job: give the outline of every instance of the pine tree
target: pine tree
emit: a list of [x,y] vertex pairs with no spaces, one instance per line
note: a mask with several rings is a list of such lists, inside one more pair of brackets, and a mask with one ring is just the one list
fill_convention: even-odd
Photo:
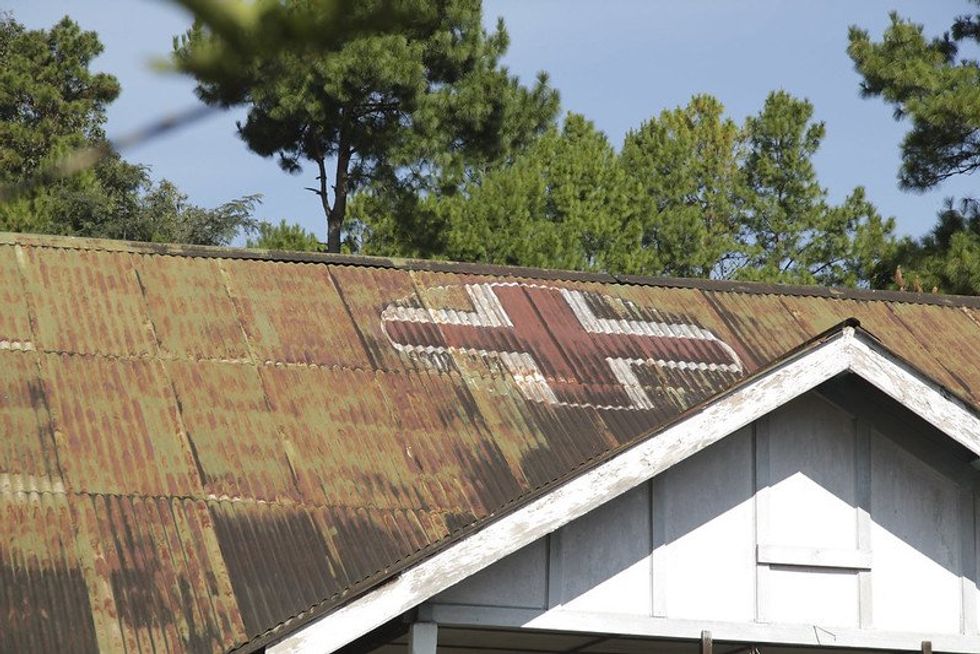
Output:
[[899,175],[900,184],[906,189],[925,190],[954,175],[968,174],[980,168],[980,62],[974,57],[964,56],[965,46],[980,44],[980,14],[955,18],[950,30],[942,36],[927,39],[921,26],[902,18],[893,11],[890,24],[881,42],[873,42],[867,31],[855,26],[850,28],[848,53],[862,77],[861,92],[867,97],[880,97],[893,106],[895,119],[909,119],[911,127],[902,144],[902,165]]
[[739,167],[742,132],[735,122],[723,116],[724,108],[716,98],[703,95],[694,97],[686,107],[666,111],[642,124],[639,129],[627,134],[622,151],[622,165],[639,192],[631,199],[632,211],[642,225],[642,268],[650,272],[683,277],[726,277],[739,262],[738,237],[743,216],[741,178]]
[[786,92],[776,91],[768,96],[760,113],[747,119],[744,128],[746,154],[742,165],[746,209],[741,236],[744,260],[734,274],[740,278],[778,282],[817,283],[828,285],[851,285],[867,283],[877,262],[888,253],[894,224],[893,219],[883,219],[865,196],[863,188],[856,187],[839,207],[828,203],[827,190],[820,186],[812,160],[825,134],[825,124],[812,121],[813,107],[808,101],[796,99]]
[[[848,53],[862,77],[861,92],[866,97],[880,97],[893,106],[895,119],[909,121],[910,127],[902,143],[902,164],[898,177],[900,186],[911,191],[927,190],[954,176],[974,174],[980,167],[980,61],[967,55],[980,43],[980,14],[964,15],[953,19],[950,30],[941,36],[927,38],[922,27],[892,12],[890,25],[879,42],[874,42],[866,30],[856,27],[850,28]],[[975,199],[965,198],[959,203],[948,197],[932,231],[919,239],[904,238],[894,253],[878,267],[875,283],[882,286],[980,295],[980,223]]]
[[968,199],[955,202],[949,197],[939,213],[937,223],[932,230],[920,239],[904,238],[898,245],[894,254],[878,267],[877,284],[882,287],[893,286],[901,290],[930,291],[968,295],[980,295],[980,202]]
[[627,135],[621,154],[617,154],[603,134],[582,116],[570,114],[561,130],[552,129],[509,163],[478,172],[459,190],[424,195],[361,194],[351,211],[367,227],[360,237],[369,253],[656,275],[753,279],[766,281],[868,286],[893,246],[893,219],[883,220],[859,186],[839,205],[831,204],[811,162],[824,136],[824,124],[812,121],[813,106],[782,91],[769,95],[761,112],[740,126],[724,116],[722,104],[709,96],[695,96],[687,106],[661,113]]
[[[447,0],[432,2],[366,0],[351,5],[343,20],[359,28],[335,34],[329,48],[285,48],[257,53],[231,75],[204,77],[193,66],[197,56],[222,45],[222,36],[199,25],[175,45],[176,64],[197,77],[199,97],[209,105],[245,105],[249,112],[238,132],[250,149],[263,156],[278,156],[282,169],[297,174],[306,163],[314,165],[316,184],[307,188],[318,196],[327,224],[327,251],[339,252],[347,221],[348,199],[355,190],[369,186],[377,196],[417,196],[440,185],[458,184],[469,168],[507,157],[553,121],[558,98],[543,76],[528,90],[499,63],[509,41],[502,22],[490,33],[483,28],[480,0]],[[317,10],[305,0],[289,0],[282,11],[304,12],[316,20]],[[392,8],[394,19],[373,29],[373,16]],[[335,9],[332,2],[323,11]]]

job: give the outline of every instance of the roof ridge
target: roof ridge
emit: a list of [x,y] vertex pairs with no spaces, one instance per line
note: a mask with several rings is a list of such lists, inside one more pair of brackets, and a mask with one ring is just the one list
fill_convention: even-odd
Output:
[[878,290],[693,278],[681,278],[635,275],[615,275],[607,273],[434,260],[309,252],[296,252],[235,247],[140,242],[69,236],[0,232],[0,245],[16,245],[51,248],[168,256],[253,260],[289,263],[339,265],[437,272],[514,277],[560,281],[573,281],[672,288],[686,288],[713,292],[813,297],[833,299],[903,303],[980,309],[980,296],[948,295],[904,291]]

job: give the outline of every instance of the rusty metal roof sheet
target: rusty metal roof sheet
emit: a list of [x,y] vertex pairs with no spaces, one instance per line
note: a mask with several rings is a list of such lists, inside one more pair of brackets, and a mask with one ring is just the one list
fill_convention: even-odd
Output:
[[840,321],[855,317],[889,348],[972,405],[980,407],[980,300],[967,298],[683,280],[664,280],[428,262],[155,245],[0,234],[0,511],[5,532],[0,542],[0,632],[16,651],[119,651],[218,652],[253,646],[277,635],[297,614],[329,610],[453,540],[703,403]]

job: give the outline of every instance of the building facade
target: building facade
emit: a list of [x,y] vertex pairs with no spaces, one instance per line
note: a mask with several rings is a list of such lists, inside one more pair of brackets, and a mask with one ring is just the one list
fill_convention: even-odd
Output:
[[427,262],[138,244],[0,234],[0,500],[5,534],[0,543],[0,651],[219,652],[617,652],[979,652],[977,459],[980,455],[980,302],[972,298],[642,278]]

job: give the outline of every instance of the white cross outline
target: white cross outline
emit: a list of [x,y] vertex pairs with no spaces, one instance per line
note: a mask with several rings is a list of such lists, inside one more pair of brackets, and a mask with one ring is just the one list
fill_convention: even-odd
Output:
[[[463,284],[475,310],[435,309],[420,307],[407,307],[389,303],[380,314],[382,329],[394,348],[402,352],[424,355],[459,352],[473,355],[494,357],[500,360],[526,399],[558,406],[615,410],[644,410],[656,407],[634,373],[635,365],[652,365],[672,369],[728,372],[740,375],[745,369],[734,349],[710,331],[689,323],[671,323],[652,321],[598,318],[586,300],[583,291],[544,285],[515,282]],[[559,291],[587,333],[637,335],[665,338],[683,338],[714,342],[723,348],[733,361],[729,364],[720,364],[678,360],[607,357],[606,362],[632,403],[628,405],[605,405],[559,401],[532,355],[526,352],[513,352],[450,346],[413,345],[400,343],[393,339],[385,326],[388,321],[484,327],[513,327],[513,323],[493,288],[517,286]],[[451,288],[440,285],[432,290]]]

